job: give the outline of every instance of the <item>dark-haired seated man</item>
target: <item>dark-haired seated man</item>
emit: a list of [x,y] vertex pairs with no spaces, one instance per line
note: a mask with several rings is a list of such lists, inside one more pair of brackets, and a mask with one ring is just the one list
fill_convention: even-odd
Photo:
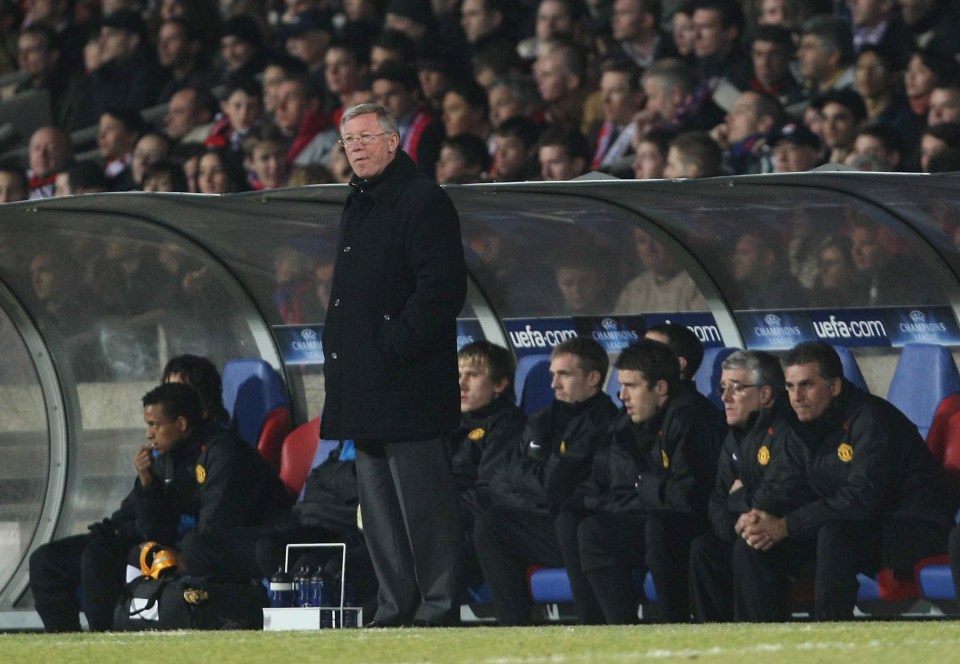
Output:
[[[258,574],[253,552],[255,539],[242,529],[262,527],[288,511],[288,497],[278,478],[255,450],[230,432],[203,417],[199,393],[184,383],[164,383],[143,396],[147,443],[133,457],[137,476],[133,489],[112,517],[90,526],[90,533],[57,540],[38,548],[30,557],[30,580],[36,607],[48,632],[80,631],[77,587],[82,588],[83,606],[91,630],[102,631],[112,628],[114,606],[121,592],[129,550],[138,543],[151,540],[180,549],[178,569],[189,574],[254,576]],[[196,518],[196,528],[181,538],[179,531],[181,514]]]
[[550,370],[555,398],[551,405],[531,416],[523,433],[524,456],[495,473],[490,481],[491,508],[483,510],[476,517],[474,539],[478,557],[492,596],[498,621],[502,625],[525,625],[530,623],[530,602],[525,571],[532,565],[559,567],[564,563],[555,530],[555,511],[569,497],[578,483],[589,474],[594,453],[606,435],[610,423],[616,415],[616,406],[601,389],[610,363],[605,351],[593,338],[577,337],[556,345],[551,354]]
[[681,383],[678,359],[669,346],[653,339],[643,339],[626,348],[616,361],[624,410],[612,426],[608,445],[597,452],[590,479],[581,484],[556,521],[579,618],[585,622],[636,623],[638,599],[633,576],[634,568],[649,568],[654,580],[662,619],[671,622],[689,622],[690,614],[687,574],[691,541],[707,527],[707,499],[715,480],[717,461],[725,427],[716,408]]
[[181,354],[170,359],[165,366],[162,375],[162,383],[184,383],[194,388],[200,396],[204,420],[212,420],[224,426],[229,426],[230,416],[223,403],[223,395],[222,380],[219,372],[213,362],[206,357],[189,354]]
[[[786,388],[798,421],[795,426],[803,444],[788,448],[771,467],[760,490],[754,495],[754,508],[736,522],[741,537],[734,546],[734,576],[738,619],[749,621],[781,621],[787,614],[786,581],[811,565],[815,567],[815,620],[851,620],[858,592],[857,573],[873,575],[882,567],[892,569],[896,579],[912,579],[914,565],[919,559],[947,552],[947,538],[959,500],[948,484],[943,468],[933,459],[915,425],[887,401],[867,393],[843,378],[842,364],[835,350],[824,342],[808,342],[797,345],[782,359]],[[779,501],[812,489],[816,498],[780,515]]]

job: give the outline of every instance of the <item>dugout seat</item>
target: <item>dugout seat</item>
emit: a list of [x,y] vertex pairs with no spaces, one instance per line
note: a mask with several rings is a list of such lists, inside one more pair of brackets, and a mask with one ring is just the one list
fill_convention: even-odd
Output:
[[904,413],[918,428],[922,436],[926,439],[936,410],[943,399],[951,393],[960,391],[960,375],[952,356],[946,348],[936,344],[917,343],[905,345],[902,349],[886,398]]
[[869,392],[865,379],[855,357],[848,348],[841,346],[832,346],[835,350],[840,358],[843,368],[843,373],[844,377],[856,386],[868,392]]
[[320,417],[311,420],[299,426],[289,433],[284,440],[281,451],[279,474],[282,481],[291,497],[295,497],[299,495],[304,485],[306,478],[314,464],[314,458],[318,448],[320,431]]
[[551,387],[552,379],[549,369],[550,365],[550,356],[541,354],[522,357],[518,362],[515,377],[517,404],[528,416],[550,405],[554,399],[554,394]]
[[[528,580],[530,596],[534,602],[545,603],[567,603],[573,601],[572,588],[565,568],[532,567],[528,572]],[[656,594],[651,575],[644,570],[639,569],[634,571],[634,583],[637,590],[642,592],[648,602],[656,602]]]
[[228,361],[225,365],[222,378],[224,404],[231,418],[231,425],[245,441],[254,446],[273,467],[279,471],[283,441],[292,428],[290,402],[282,377],[271,365],[260,359],[247,358]]
[[720,396],[716,391],[719,384],[722,371],[722,363],[730,354],[739,349],[734,347],[713,347],[704,349],[704,356],[700,366],[694,376],[694,381],[699,392],[711,400],[718,408],[723,409],[723,404]]

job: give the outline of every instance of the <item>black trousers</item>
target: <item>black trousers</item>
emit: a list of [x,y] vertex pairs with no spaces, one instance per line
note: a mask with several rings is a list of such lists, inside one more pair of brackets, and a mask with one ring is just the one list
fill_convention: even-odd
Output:
[[458,500],[450,468],[449,458],[442,438],[419,441],[385,443],[381,441],[356,441],[357,455],[356,464],[364,535],[379,585],[377,611],[373,619],[383,625],[404,625],[419,621],[436,624],[455,624],[459,619],[459,593],[461,573],[461,528]]
[[852,620],[859,586],[856,576],[861,572],[872,575],[880,568],[883,550],[883,530],[879,522],[838,521],[825,524],[819,529],[814,542],[784,540],[766,552],[754,550],[741,539],[734,544],[733,565],[736,590],[735,611],[737,621],[761,622],[784,621],[789,615],[788,583],[790,578],[799,578],[809,574],[810,568],[814,570],[815,598],[814,619],[821,621]]
[[696,538],[692,543],[690,555],[690,600],[694,621],[699,623],[714,622],[728,622],[734,620],[734,581],[732,565],[733,542],[723,540],[711,531]]
[[[577,610],[589,616],[596,601],[607,624],[630,624],[638,621],[637,607],[640,600],[634,581],[635,568],[648,569],[653,577],[661,619],[670,622],[690,622],[688,577],[689,551],[692,540],[701,530],[692,519],[677,515],[646,515],[639,513],[614,513],[599,512],[579,517],[575,543],[579,552],[580,564],[593,595],[576,599],[577,587],[574,585],[575,601],[580,605]],[[574,541],[570,540],[561,544],[566,555],[574,549]]]
[[960,526],[956,526],[950,531],[948,547],[953,582],[958,602],[960,602]]
[[80,602],[78,596],[82,596],[83,609],[92,632],[112,630],[114,609],[125,583],[125,570],[129,549],[134,543],[123,541],[119,538],[86,533],[53,541],[42,546],[33,552],[29,560],[30,582],[36,608],[47,632],[80,631]]
[[552,567],[562,567],[564,562],[558,542],[553,516],[544,511],[502,508],[492,508],[478,513],[475,520],[474,543],[484,576],[490,590],[499,624],[507,626],[530,625],[530,599],[527,582],[527,568],[533,565]]

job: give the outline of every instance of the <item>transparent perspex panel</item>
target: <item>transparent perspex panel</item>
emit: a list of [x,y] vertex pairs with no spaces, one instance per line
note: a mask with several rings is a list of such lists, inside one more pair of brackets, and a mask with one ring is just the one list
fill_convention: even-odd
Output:
[[38,525],[49,478],[49,429],[44,400],[35,366],[20,334],[5,311],[0,309],[0,412],[0,517],[0,590],[6,585],[26,552]]

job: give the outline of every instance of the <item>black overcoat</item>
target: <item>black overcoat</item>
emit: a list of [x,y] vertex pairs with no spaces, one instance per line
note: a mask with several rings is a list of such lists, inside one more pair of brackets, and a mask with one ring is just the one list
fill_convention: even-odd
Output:
[[331,294],[323,336],[326,398],[321,423],[321,438],[329,439],[377,440],[390,442],[421,440],[448,434],[458,426],[460,417],[456,333],[456,321],[466,294],[466,276],[458,214],[447,194],[432,179],[418,171],[415,163],[400,149],[397,156],[379,176],[366,180],[354,179],[343,211]]

